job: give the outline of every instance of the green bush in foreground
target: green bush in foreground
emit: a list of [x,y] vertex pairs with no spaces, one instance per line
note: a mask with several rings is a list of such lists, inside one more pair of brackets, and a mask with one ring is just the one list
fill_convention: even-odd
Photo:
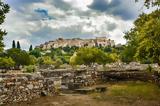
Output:
[[26,66],[25,65],[24,70],[29,73],[36,72],[36,70],[37,70],[35,65],[28,65],[30,66]]
[[15,65],[15,63],[12,58],[8,57],[10,58],[6,57],[0,57],[0,68],[8,68],[16,66]]

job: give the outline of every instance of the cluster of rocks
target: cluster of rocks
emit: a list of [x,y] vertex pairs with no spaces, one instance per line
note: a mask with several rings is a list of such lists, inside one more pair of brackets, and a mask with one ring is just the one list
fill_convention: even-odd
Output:
[[85,69],[74,70],[70,69],[71,70],[67,69],[58,69],[54,70],[42,71],[41,73],[43,76],[48,78],[53,77],[61,79],[61,84],[62,86],[60,87],[63,87],[67,89],[77,89],[81,87],[87,86],[94,85],[96,81],[94,77],[94,72],[90,70],[91,71],[88,71]]
[[121,72],[122,71],[117,72],[119,71],[105,71],[101,72],[101,80],[104,81],[120,81],[124,80],[122,81],[127,80],[125,81],[131,80],[135,80],[146,81],[153,80],[154,79],[153,75],[147,72],[144,72],[140,71],[142,72],[136,71],[129,72],[125,71]]
[[32,98],[37,98],[41,96],[48,95],[54,95],[56,93],[55,86],[55,80],[51,78],[45,78],[42,76],[38,74],[5,74],[1,74],[0,77],[0,104],[12,103],[15,102],[28,101],[34,99]]
[[96,83],[95,74],[94,76],[95,72],[93,71],[82,70],[78,70],[74,72],[74,76],[72,82],[69,83],[68,86],[69,89],[78,89],[82,87],[95,85]]
[[154,70],[157,70],[155,71],[159,70],[159,68],[158,64],[141,64],[136,62],[132,62],[128,64],[119,62],[116,63],[108,64],[105,65],[105,71],[114,71],[112,70],[117,71],[146,71],[147,70],[149,66]]

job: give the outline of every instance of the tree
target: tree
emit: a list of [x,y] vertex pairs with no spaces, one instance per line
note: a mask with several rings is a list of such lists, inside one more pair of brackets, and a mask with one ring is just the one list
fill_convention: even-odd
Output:
[[[149,8],[150,6],[154,7],[152,6],[160,6],[160,0],[144,0],[144,5]],[[135,0],[137,2],[141,0]]]
[[36,58],[41,57],[41,53],[40,50],[36,49],[33,50],[29,52],[31,53],[28,54],[35,56]]
[[20,43],[21,42],[17,41],[17,48],[20,49],[21,49]]
[[15,63],[12,58],[8,57],[0,57],[0,68],[4,69],[8,69],[15,66]]
[[136,46],[132,45],[127,45],[120,55],[121,55],[121,59],[123,63],[124,62],[128,63],[134,61],[135,61],[135,56],[134,58],[136,51]]
[[[0,25],[5,21],[3,20],[7,17],[4,16],[9,12],[9,5],[5,4],[1,1],[0,2]],[[4,51],[3,50],[4,45],[3,41],[3,37],[7,34],[5,30],[4,32],[1,28],[0,31],[0,52]]]
[[134,57],[138,60],[142,62],[148,61],[154,63],[159,63],[160,65],[160,29],[159,31],[160,27],[160,11],[159,9],[149,14],[141,14],[138,19],[134,22],[135,27],[131,29],[131,31],[127,33],[125,37],[127,40],[127,42],[128,46],[133,47],[135,52]]
[[90,48],[84,47],[86,48],[81,48],[75,53],[74,54],[71,58],[70,60],[70,64],[75,64],[82,65],[80,64],[91,65],[92,63],[105,64],[107,61],[107,57],[105,53],[101,50],[96,48]]
[[7,54],[9,58],[10,57],[15,61],[16,65],[16,66],[25,65],[30,65],[31,63],[30,55],[25,51],[23,50],[21,50],[17,48],[14,48],[7,50]]
[[29,51],[32,51],[33,49],[32,45],[30,45]]
[[15,40],[13,40],[12,43],[12,48],[16,48]]

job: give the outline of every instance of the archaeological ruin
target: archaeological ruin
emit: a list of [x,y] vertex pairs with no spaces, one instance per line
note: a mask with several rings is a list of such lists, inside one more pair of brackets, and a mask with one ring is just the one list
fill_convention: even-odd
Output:
[[82,39],[78,38],[68,39],[59,38],[55,40],[47,42],[44,42],[46,43],[39,45],[41,46],[36,46],[36,48],[42,48],[40,49],[45,50],[53,48],[65,47],[67,46],[71,47],[73,46],[80,47],[89,46],[87,47],[101,46],[106,47],[104,46],[109,46],[113,47],[115,44],[114,40],[107,39],[106,37],[96,37],[96,39]]

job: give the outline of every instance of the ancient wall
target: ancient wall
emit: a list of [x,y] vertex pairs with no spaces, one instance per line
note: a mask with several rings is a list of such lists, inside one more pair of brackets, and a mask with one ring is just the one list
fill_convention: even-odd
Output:
[[0,77],[0,106],[1,104],[10,103],[24,101],[28,101],[34,99],[32,98],[37,98],[44,95],[54,95],[55,93],[55,89],[54,85],[55,81],[53,78],[45,78],[38,74],[1,74]]
[[124,72],[116,71],[104,71],[99,73],[101,76],[101,80],[105,81],[109,81],[114,80],[112,81],[117,80],[117,81],[124,80],[139,80],[144,81],[153,80],[154,79],[152,75],[152,74],[146,72],[142,72],[136,71],[130,72],[122,71]]
[[54,95],[56,92],[58,87],[60,87],[63,85],[67,85],[69,89],[75,89],[80,87],[89,86],[96,84],[99,81],[105,82],[108,81],[134,80],[147,81],[151,81],[156,83],[160,86],[160,75],[158,71],[152,72],[148,72],[144,70],[128,70],[128,69],[124,71],[116,70],[118,68],[114,68],[114,70],[109,71],[100,71],[90,70],[88,71],[84,69],[82,70],[69,70],[65,69],[57,70],[45,70],[38,72],[40,73],[28,74],[0,74],[0,104],[10,103],[24,101],[28,101],[34,99],[32,98],[37,98],[41,96],[48,95]]

